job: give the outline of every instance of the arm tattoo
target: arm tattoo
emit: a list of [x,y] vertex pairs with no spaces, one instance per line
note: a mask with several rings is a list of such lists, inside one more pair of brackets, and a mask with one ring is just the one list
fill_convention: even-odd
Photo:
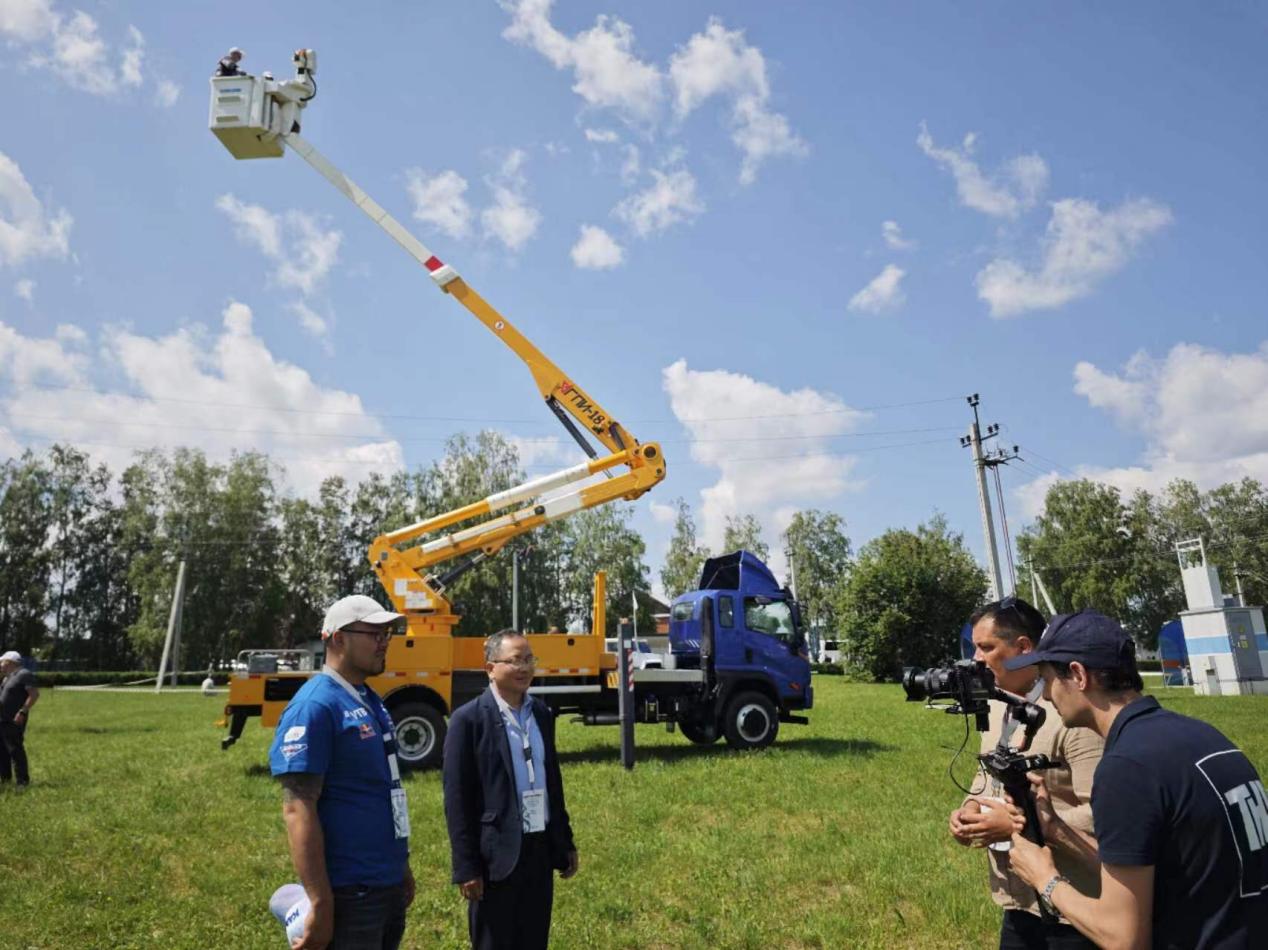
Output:
[[287,773],[278,777],[283,789],[283,798],[286,803],[298,800],[316,801],[320,796],[322,791],[324,776],[320,774],[310,773]]

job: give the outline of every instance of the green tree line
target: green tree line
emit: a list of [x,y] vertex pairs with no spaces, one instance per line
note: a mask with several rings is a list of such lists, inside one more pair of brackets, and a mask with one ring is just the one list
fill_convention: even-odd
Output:
[[[0,649],[13,649],[64,665],[106,670],[156,666],[168,619],[178,563],[187,559],[182,666],[197,670],[249,647],[290,646],[314,638],[326,605],[349,592],[386,599],[365,557],[370,540],[380,534],[508,488],[526,479],[514,445],[496,432],[451,437],[441,459],[410,472],[370,473],[356,483],[328,477],[311,498],[283,492],[281,469],[264,455],[243,452],[220,464],[193,450],[141,453],[117,475],[73,447],[55,446],[40,455],[29,451],[0,465]],[[1062,481],[1049,488],[1042,513],[1018,537],[1017,593],[1044,608],[1031,583],[1032,572],[1042,580],[1058,613],[1091,606],[1118,618],[1144,646],[1154,646],[1159,627],[1185,608],[1174,544],[1200,536],[1230,592],[1239,579],[1249,603],[1268,600],[1268,493],[1259,481],[1245,479],[1202,492],[1191,482],[1178,480],[1156,495],[1139,490],[1126,499],[1116,488],[1088,480]],[[795,512],[780,537],[806,623],[822,638],[840,640],[854,673],[877,679],[894,677],[904,665],[932,665],[955,654],[963,620],[986,596],[986,579],[960,536],[939,514],[914,529],[891,529],[854,551],[840,514],[813,509]],[[608,633],[628,611],[633,593],[648,589],[645,543],[631,526],[632,506],[613,505],[578,514],[519,539],[521,628],[542,631],[590,616],[594,571],[608,573]],[[460,578],[447,592],[464,613],[458,633],[478,636],[511,624],[512,557],[510,547]],[[708,549],[699,541],[690,506],[680,498],[660,580],[669,598],[695,587]],[[759,519],[748,514],[727,518],[720,554],[742,548],[769,557]]]
[[[1240,584],[1248,604],[1268,601],[1268,493],[1260,482],[1248,478],[1203,492],[1191,481],[1177,480],[1157,495],[1140,490],[1125,498],[1117,488],[1086,479],[1059,482],[1048,489],[1042,513],[1018,537],[1017,593],[1048,613],[1030,578],[1036,575],[1047,589],[1057,613],[1092,607],[1120,620],[1142,647],[1156,647],[1159,628],[1186,608],[1175,546],[1178,541],[1202,537],[1211,563],[1220,568],[1226,594]],[[797,511],[782,535],[783,549],[806,623],[822,638],[839,641],[852,673],[874,679],[894,678],[904,666],[929,666],[959,655],[959,631],[974,608],[987,597],[987,579],[958,534],[940,514],[914,529],[890,529],[853,553],[843,520],[833,512]],[[673,533],[660,577],[670,597],[694,587],[709,550],[698,541],[690,506],[678,498]],[[743,547],[765,558],[761,526],[752,515],[728,518],[721,553]]]
[[[0,465],[0,650],[14,649],[60,666],[106,670],[156,668],[166,630],[178,565],[183,557],[188,565],[182,624],[183,668],[200,669],[249,648],[293,645],[316,638],[326,606],[342,595],[361,592],[388,602],[365,556],[372,538],[525,481],[515,446],[496,432],[451,437],[440,460],[412,472],[370,473],[354,484],[339,477],[326,478],[312,498],[284,493],[281,469],[262,454],[242,453],[221,464],[192,449],[141,453],[117,475],[75,448],[57,445],[41,455],[29,451]],[[633,506],[623,503],[580,513],[519,539],[521,628],[542,631],[590,616],[594,570],[606,569],[610,625],[629,612],[632,594],[649,586],[643,539],[630,527]],[[446,592],[463,613],[459,634],[481,636],[512,624],[512,559],[510,546],[457,580]]]

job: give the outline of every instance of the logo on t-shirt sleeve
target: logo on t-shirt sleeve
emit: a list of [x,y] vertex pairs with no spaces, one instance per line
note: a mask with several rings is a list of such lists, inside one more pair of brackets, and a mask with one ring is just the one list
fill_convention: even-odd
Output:
[[1203,758],[1195,763],[1218,796],[1226,815],[1241,867],[1241,897],[1252,897],[1268,890],[1268,795],[1253,767],[1240,750],[1230,749]]

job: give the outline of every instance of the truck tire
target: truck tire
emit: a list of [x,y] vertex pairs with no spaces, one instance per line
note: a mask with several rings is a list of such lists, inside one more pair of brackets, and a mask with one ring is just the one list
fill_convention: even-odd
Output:
[[440,766],[444,742],[447,729],[445,718],[439,710],[427,703],[406,703],[391,709],[395,728],[398,760],[403,769],[425,769]]
[[683,735],[694,744],[707,745],[713,744],[720,738],[716,726],[712,723],[704,723],[694,720],[679,722],[679,727]]
[[753,750],[765,748],[775,740],[779,727],[777,711],[770,699],[762,693],[751,691],[737,693],[728,703],[724,719],[724,732],[728,745],[734,750]]

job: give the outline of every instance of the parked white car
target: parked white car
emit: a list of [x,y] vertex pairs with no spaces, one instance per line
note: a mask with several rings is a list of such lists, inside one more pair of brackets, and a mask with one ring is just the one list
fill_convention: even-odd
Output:
[[[632,642],[634,647],[633,658],[635,669],[660,669],[664,667],[664,662],[661,654],[653,652],[647,642],[636,639]],[[619,648],[619,638],[605,638],[605,652],[616,654]]]

